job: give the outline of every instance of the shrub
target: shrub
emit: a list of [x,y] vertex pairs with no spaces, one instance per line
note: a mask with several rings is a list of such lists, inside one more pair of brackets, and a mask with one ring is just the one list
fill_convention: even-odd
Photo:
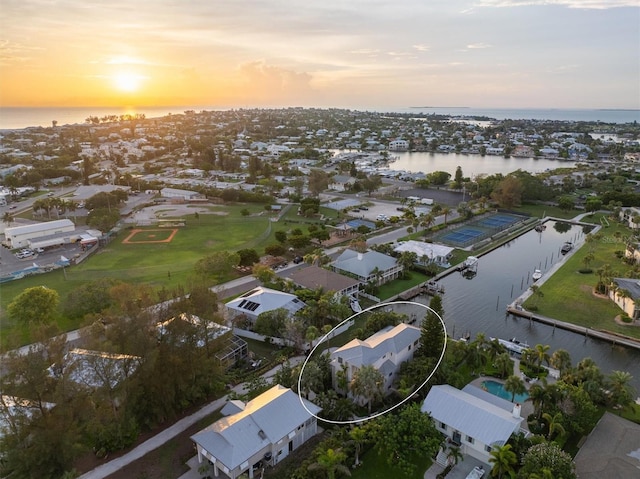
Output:
[[583,268],[579,270],[580,275],[581,274],[590,274],[594,271],[590,268]]

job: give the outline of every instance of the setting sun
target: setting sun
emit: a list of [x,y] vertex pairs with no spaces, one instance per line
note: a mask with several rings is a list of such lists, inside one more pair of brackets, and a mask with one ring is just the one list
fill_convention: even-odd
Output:
[[141,85],[144,78],[137,74],[129,72],[120,72],[114,76],[113,80],[116,87],[118,89],[125,92],[135,92],[139,90]]

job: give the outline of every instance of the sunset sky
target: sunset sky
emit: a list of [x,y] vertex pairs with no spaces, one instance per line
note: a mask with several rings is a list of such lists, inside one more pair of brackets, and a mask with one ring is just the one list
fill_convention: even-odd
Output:
[[437,106],[575,108],[640,108],[640,4],[638,0],[359,0],[93,0],[0,0],[0,106],[114,106],[189,105],[225,108],[302,106],[363,108],[368,109],[416,106]]

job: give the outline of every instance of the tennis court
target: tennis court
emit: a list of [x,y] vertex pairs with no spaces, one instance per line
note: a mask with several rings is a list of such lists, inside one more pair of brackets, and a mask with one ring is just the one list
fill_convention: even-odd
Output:
[[505,226],[509,226],[521,220],[523,218],[511,215],[498,214],[477,220],[477,224],[490,228],[499,228]]
[[493,235],[508,228],[517,223],[522,221],[526,218],[522,216],[500,213],[495,214],[483,217],[452,230],[446,231],[434,238],[437,241],[457,247],[464,248],[469,246]]
[[467,243],[470,241],[473,242],[478,238],[487,232],[480,230],[468,227],[462,227],[458,229],[450,232],[444,235],[440,239],[440,241],[460,244]]
[[351,228],[356,229],[360,226],[364,226],[372,230],[376,229],[376,227],[375,223],[366,220],[358,219],[354,219],[347,222],[347,223]]

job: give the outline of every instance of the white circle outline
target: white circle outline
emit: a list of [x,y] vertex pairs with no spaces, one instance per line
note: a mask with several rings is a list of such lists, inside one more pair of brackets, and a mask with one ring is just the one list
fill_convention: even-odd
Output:
[[[324,335],[321,339],[312,349],[303,363],[298,377],[297,386],[298,390],[297,394],[301,404],[306,411],[318,420],[337,425],[358,424],[383,415],[397,408],[409,400],[416,393],[425,386],[435,373],[443,360],[447,345],[447,333],[445,324],[441,316],[434,310],[428,306],[423,304],[411,301],[395,301],[393,302],[379,303],[354,314],[341,322]],[[366,417],[353,420],[340,421],[327,419],[319,416],[310,411],[305,404],[301,394],[301,379],[305,368],[309,360],[315,351],[328,337],[333,331],[347,322],[361,314],[387,305],[394,305],[397,304],[408,304],[420,306],[434,313],[440,321],[443,328],[444,338],[445,338],[443,348],[437,363],[434,367],[433,370],[421,385],[411,394],[401,401],[385,410],[376,413]]]

